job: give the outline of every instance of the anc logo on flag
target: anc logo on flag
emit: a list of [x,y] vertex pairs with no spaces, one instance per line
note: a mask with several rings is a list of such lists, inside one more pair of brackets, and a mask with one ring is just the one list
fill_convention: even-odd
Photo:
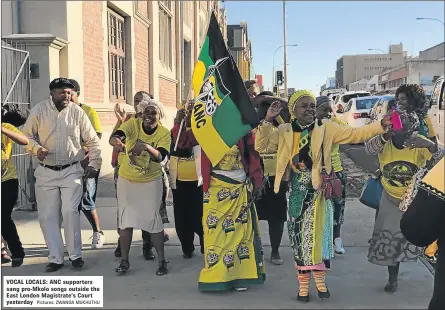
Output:
[[[224,61],[228,60],[229,56],[216,61],[215,65],[210,65],[208,69],[208,74],[203,83],[200,89],[197,99],[195,100],[205,105],[205,113],[209,116],[211,116],[215,113],[218,106],[218,101],[222,103],[227,96],[230,95],[230,92],[225,86],[218,68]],[[219,100],[215,99],[218,98]]]
[[255,110],[252,105],[234,60],[227,48],[216,18],[212,12],[207,34],[194,69],[192,80],[193,96],[195,100],[191,117],[191,128],[197,141],[211,162],[214,167],[234,145],[253,128],[258,125],[258,118]]

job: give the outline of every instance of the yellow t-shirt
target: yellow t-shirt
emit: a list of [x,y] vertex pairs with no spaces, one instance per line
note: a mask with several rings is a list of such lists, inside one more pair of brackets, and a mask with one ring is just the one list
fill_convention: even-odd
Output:
[[[1,165],[2,177],[1,181],[3,182],[12,179],[17,179],[16,169],[13,162],[12,153],[12,147],[14,142],[6,136],[2,134],[1,143]],[[21,133],[19,129],[12,125],[8,123],[2,123],[2,126],[14,132]],[[5,175],[2,174],[5,173]]]
[[149,144],[155,148],[163,148],[169,151],[170,150],[171,138],[170,131],[166,128],[159,124],[154,134],[148,135],[143,131],[141,119],[133,118],[121,125],[119,129],[125,133],[126,139],[125,141],[126,151],[119,169],[119,176],[125,178],[131,182],[140,183],[149,182],[158,178],[162,177],[162,171],[160,163],[154,162],[151,158],[149,152],[144,152],[139,156],[135,156],[132,164],[130,158],[130,152],[135,145],[137,141]]
[[196,172],[196,168],[195,159],[193,155],[191,157],[187,158],[180,158],[173,156],[172,155],[170,160],[172,164],[173,163],[177,164],[177,180],[182,181],[197,181],[198,177]]
[[84,110],[88,117],[96,133],[102,133],[102,130],[100,121],[97,111],[93,108],[87,105],[83,104],[80,107]]
[[427,149],[413,149],[405,148],[401,150],[394,147],[391,140],[385,144],[383,149],[378,156],[381,170],[383,175],[382,180],[382,184],[385,190],[393,197],[398,199],[402,199],[406,190],[414,175],[421,166],[422,168],[427,160],[431,159],[432,155]]

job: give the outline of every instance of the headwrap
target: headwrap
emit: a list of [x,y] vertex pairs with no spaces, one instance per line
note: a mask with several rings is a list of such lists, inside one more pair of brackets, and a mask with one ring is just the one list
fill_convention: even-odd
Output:
[[316,97],[316,107],[317,109],[323,105],[325,104],[329,104],[330,102],[330,98],[327,96],[318,96],[320,97]]
[[165,116],[165,109],[162,103],[155,99],[148,99],[148,101],[145,97],[143,100],[141,100],[137,107],[136,112],[139,113],[143,113],[145,109],[146,109],[150,106],[155,107],[158,111],[160,120],[164,118]]
[[298,90],[289,96],[288,105],[289,109],[289,113],[290,113],[292,118],[295,118],[294,111],[294,107],[295,105],[298,101],[299,100],[304,97],[311,97],[314,101],[315,103],[316,99],[316,98],[310,91],[306,90]]

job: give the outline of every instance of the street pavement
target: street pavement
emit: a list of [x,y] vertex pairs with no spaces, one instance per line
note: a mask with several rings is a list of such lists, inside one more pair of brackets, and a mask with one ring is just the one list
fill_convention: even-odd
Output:
[[[258,309],[276,308],[287,309],[426,309],[432,293],[433,276],[422,262],[402,264],[399,283],[399,289],[393,296],[382,292],[387,278],[387,268],[370,264],[366,259],[368,242],[371,235],[375,216],[374,211],[362,205],[355,199],[347,199],[345,224],[342,233],[346,250],[345,255],[335,257],[332,262],[332,271],[328,274],[327,283],[332,296],[330,300],[321,301],[317,299],[315,285],[311,284],[311,301],[308,305],[296,303],[297,281],[286,231],[284,235],[281,252],[284,262],[282,266],[271,265],[269,261],[270,251],[270,244],[267,232],[267,223],[261,223],[266,263],[267,280],[264,285],[253,287],[245,292],[202,293],[198,291],[197,284],[199,273],[203,265],[203,257],[199,253],[190,260],[183,259],[179,241],[174,230],[173,219],[173,211],[171,205],[167,207],[171,223],[165,225],[171,239],[166,244],[166,257],[170,262],[168,275],[161,277],[155,275],[157,265],[156,261],[145,261],[142,256],[141,249],[142,244],[140,231],[135,231],[134,244],[130,252],[131,269],[127,274],[117,276],[114,271],[119,260],[112,255],[117,241],[116,224],[116,202],[112,177],[106,176],[100,180],[97,202],[102,228],[106,236],[106,244],[102,249],[91,250],[91,236],[92,232],[87,221],[82,215],[82,235],[84,246],[85,267],[81,270],[74,270],[67,259],[64,269],[50,275],[83,276],[104,276],[104,309],[152,309],[156,308],[179,309],[193,308],[198,309],[230,309],[235,308]],[[2,276],[40,276],[47,275],[43,271],[47,261],[47,252],[36,214],[31,212],[17,211],[13,215],[18,224],[18,230],[27,252],[27,257],[23,266],[15,269],[2,265]]]
[[358,144],[352,145],[349,144],[345,145],[340,145],[340,150],[345,153],[346,153],[349,158],[353,160],[355,164],[359,166],[366,171],[370,173],[374,173],[379,167],[378,159],[377,155],[367,155],[365,151],[364,144]]

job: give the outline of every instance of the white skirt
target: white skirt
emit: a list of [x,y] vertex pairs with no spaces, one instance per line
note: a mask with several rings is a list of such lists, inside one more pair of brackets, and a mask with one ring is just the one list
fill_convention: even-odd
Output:
[[141,229],[150,233],[160,233],[164,230],[162,219],[160,213],[160,209],[162,201],[163,186],[161,177],[148,183],[133,183],[119,175],[117,183],[118,220],[118,228],[123,229],[128,228]]

